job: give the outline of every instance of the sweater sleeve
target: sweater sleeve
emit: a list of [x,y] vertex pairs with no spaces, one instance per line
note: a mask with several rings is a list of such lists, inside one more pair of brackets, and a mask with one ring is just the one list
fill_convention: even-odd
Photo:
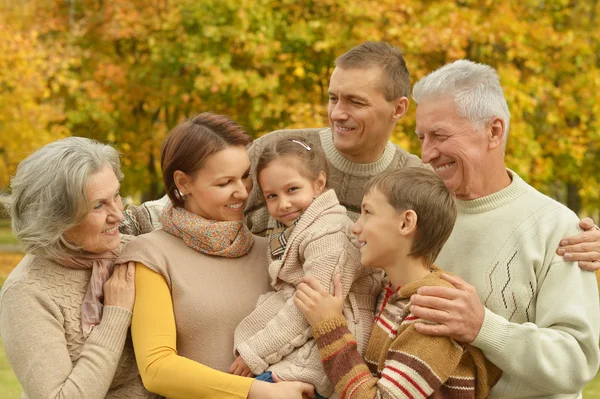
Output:
[[101,322],[93,328],[84,344],[79,359],[73,363],[68,350],[67,333],[64,328],[64,319],[60,307],[47,295],[29,284],[14,284],[3,295],[0,316],[0,331],[7,357],[26,395],[32,398],[104,398],[110,388],[125,342],[132,313],[123,308],[108,306],[104,308]]
[[599,360],[598,336],[600,325],[597,282],[594,273],[583,271],[573,262],[564,262],[561,257],[556,256],[545,278],[538,287],[535,319],[531,322],[520,324],[510,322],[486,309],[484,322],[478,336],[471,344],[481,349],[486,357],[504,371],[504,378],[510,378],[511,384],[517,386],[514,391],[507,394],[512,397],[546,396],[552,394],[578,393],[588,381],[592,379],[598,370]]
[[163,277],[138,262],[136,269],[136,295],[132,326],[132,336],[137,363],[144,386],[150,391],[171,398],[212,398],[216,397],[234,399],[246,398],[254,379],[231,375],[214,369],[178,355],[176,343],[176,327],[170,290]]
[[346,398],[383,398],[387,399],[400,398],[428,397],[446,381],[459,364],[463,351],[459,345],[447,337],[432,337],[417,333],[411,325],[401,331],[391,344],[385,355],[385,365],[379,377],[372,375],[366,363],[358,352],[356,341],[348,329],[346,320],[339,316],[322,321],[313,327],[313,334],[317,342],[325,372],[334,385],[337,395]]
[[[258,306],[248,318],[242,323],[250,321],[255,325],[265,326],[247,339],[238,343],[235,348],[252,372],[257,375],[263,373],[269,365],[277,362],[297,348],[305,344],[311,336],[309,324],[294,303],[294,296],[291,295],[272,318],[273,312],[265,308],[270,303],[264,302]],[[339,270],[343,276],[342,282],[344,298],[346,297],[355,278],[358,266],[349,261],[347,266],[347,249],[348,241],[346,235],[338,231],[332,234],[325,234],[316,239],[310,238],[310,242],[306,245],[300,244],[300,248],[304,248],[304,259],[303,270],[306,275],[313,275],[324,287],[331,287],[334,273]]]

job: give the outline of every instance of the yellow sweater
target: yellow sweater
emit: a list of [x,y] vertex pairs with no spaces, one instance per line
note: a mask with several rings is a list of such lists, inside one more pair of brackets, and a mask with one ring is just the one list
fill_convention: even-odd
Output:
[[143,382],[148,390],[172,398],[246,398],[253,379],[228,374],[227,369],[233,361],[233,335],[235,327],[253,308],[259,295],[269,291],[266,266],[266,239],[257,238],[250,252],[242,258],[223,258],[202,254],[190,248],[180,239],[160,230],[137,237],[128,244],[120,259],[137,262],[136,273],[136,298],[132,323],[132,335],[137,362]]

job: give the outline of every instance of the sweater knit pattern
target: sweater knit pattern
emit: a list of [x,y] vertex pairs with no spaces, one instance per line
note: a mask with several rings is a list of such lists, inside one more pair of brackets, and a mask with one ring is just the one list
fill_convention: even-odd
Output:
[[0,330],[8,359],[24,390],[22,397],[107,398],[146,398],[157,397],[145,391],[138,373],[128,329],[132,313],[124,309],[110,306],[105,307],[100,324],[96,325],[88,336],[83,333],[81,327],[81,306],[91,274],[90,270],[71,269],[44,258],[27,254],[10,275],[2,288],[0,314]]
[[507,171],[513,180],[508,187],[485,197],[468,201],[458,201],[459,214],[453,231],[436,262],[442,268],[458,275],[475,287],[486,310],[483,326],[472,345],[481,349],[487,358],[505,372],[492,391],[492,397],[505,398],[532,397],[577,398],[586,382],[595,375],[599,364],[598,336],[600,328],[600,315],[597,284],[594,273],[582,271],[575,263],[566,261],[555,253],[561,239],[579,233],[577,216],[563,205],[536,191],[512,171]]
[[435,271],[425,278],[406,285],[381,303],[382,308],[375,320],[364,361],[356,349],[356,342],[343,318],[337,317],[325,320],[313,327],[313,332],[319,348],[324,367],[341,399],[358,398],[447,398],[486,398],[491,387],[500,377],[501,371],[485,359],[480,351],[468,345],[462,346],[450,338],[428,336],[417,333],[413,326],[417,322],[426,322],[409,313],[410,297],[420,286],[452,286],[440,277],[441,271],[434,267]]
[[[327,185],[336,192],[340,204],[347,209],[347,214],[352,221],[356,221],[360,215],[360,208],[366,182],[372,177],[384,171],[404,167],[424,167],[419,158],[392,143],[388,142],[383,154],[376,162],[363,164],[353,162],[345,158],[334,146],[331,129],[314,128],[312,129],[291,129],[274,131],[254,141],[248,150],[252,166],[256,164],[264,148],[275,141],[287,136],[294,136],[301,137],[309,146],[323,150],[327,160]],[[256,178],[256,173],[253,173],[254,187],[248,199],[245,212],[247,225],[254,234],[263,235],[268,235],[270,229],[274,228],[276,221],[269,215]]]
[[371,328],[377,297],[383,279],[381,271],[361,267],[360,254],[354,243],[350,229],[352,222],[346,215],[346,209],[338,203],[334,190],[330,189],[320,195],[302,215],[290,236],[283,256],[279,259],[270,259],[269,270],[272,286],[277,290],[263,297],[253,312],[240,323],[235,334],[235,347],[253,373],[259,374],[268,369],[284,380],[299,380],[313,384],[321,395],[330,396],[334,390],[322,368],[318,349],[311,335],[310,326],[293,302],[295,290],[304,276],[311,275],[326,287],[332,288],[333,276],[339,271],[342,276],[343,293],[345,298],[344,314],[349,321],[350,329],[358,338],[360,352],[364,353]]

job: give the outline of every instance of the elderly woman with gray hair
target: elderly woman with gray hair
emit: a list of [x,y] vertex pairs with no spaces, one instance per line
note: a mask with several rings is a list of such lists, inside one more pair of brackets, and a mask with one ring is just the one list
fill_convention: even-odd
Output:
[[136,365],[132,345],[128,333],[135,295],[134,280],[134,264],[113,266],[124,241],[117,229],[123,218],[119,188],[122,175],[118,153],[113,148],[85,138],[71,137],[48,144],[21,162],[11,182],[12,196],[7,200],[14,233],[24,246],[26,255],[8,277],[0,293],[0,332],[8,359],[24,390],[23,397],[40,398],[144,398],[155,396],[144,390]]

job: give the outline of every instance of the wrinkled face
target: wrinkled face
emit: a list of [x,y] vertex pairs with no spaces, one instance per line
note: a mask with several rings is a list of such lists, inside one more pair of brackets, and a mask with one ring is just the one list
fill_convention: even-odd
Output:
[[396,102],[388,102],[379,88],[382,73],[380,67],[374,67],[363,69],[343,69],[336,67],[332,74],[328,90],[329,94],[328,112],[330,125],[333,135],[333,141],[336,148],[348,159],[354,162],[363,163],[375,162],[381,156],[390,137],[395,124],[401,115],[397,115]]
[[252,187],[252,180],[250,174],[250,163],[247,151],[244,146],[232,146],[213,154],[207,158],[202,168],[192,176],[186,175],[178,185],[181,192],[187,196],[184,205],[185,209],[206,219],[218,221],[234,221],[242,219],[245,202]]
[[397,211],[388,201],[386,197],[376,188],[372,188],[364,196],[361,207],[361,214],[359,218],[352,227],[352,232],[357,236],[361,255],[361,264],[366,267],[375,267],[384,269],[388,266],[395,264],[401,255],[399,243],[401,239],[399,232],[402,221],[402,213]]
[[477,130],[468,119],[458,115],[453,99],[446,97],[424,101],[417,106],[416,115],[416,130],[422,146],[422,162],[431,164],[435,172],[444,182],[448,189],[456,194],[458,199],[475,199],[490,193],[489,187],[492,182],[485,178],[485,173],[492,168],[491,163],[491,157],[488,153],[489,137],[485,127]]
[[292,225],[312,203],[313,199],[321,193],[325,186],[325,178],[324,174],[315,181],[310,180],[300,174],[296,164],[297,160],[289,157],[281,157],[269,163],[260,173],[258,177],[259,181],[265,200],[269,214],[275,219],[286,226]]
[[70,243],[76,245],[88,252],[100,253],[114,249],[120,245],[120,238],[118,228],[119,223],[123,220],[123,206],[119,192],[120,184],[111,167],[107,164],[104,168],[92,174],[88,179],[86,190],[86,196],[91,207],[86,217],[81,223],[65,232],[63,237]]

